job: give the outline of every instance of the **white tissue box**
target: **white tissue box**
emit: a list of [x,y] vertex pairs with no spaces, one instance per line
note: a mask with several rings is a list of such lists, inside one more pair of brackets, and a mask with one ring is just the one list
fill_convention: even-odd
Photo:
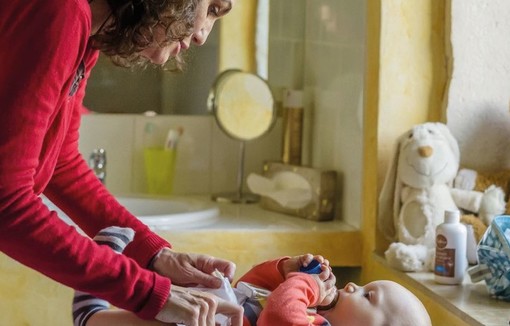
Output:
[[269,196],[261,195],[260,206],[266,209],[316,221],[321,221],[332,220],[334,217],[336,201],[337,177],[336,171],[319,169],[315,168],[285,164],[277,162],[266,162],[263,168],[263,175],[265,178],[272,179],[277,175],[283,172],[292,172],[297,174],[308,182],[310,187],[310,199],[298,208],[292,205],[286,206],[283,205]]

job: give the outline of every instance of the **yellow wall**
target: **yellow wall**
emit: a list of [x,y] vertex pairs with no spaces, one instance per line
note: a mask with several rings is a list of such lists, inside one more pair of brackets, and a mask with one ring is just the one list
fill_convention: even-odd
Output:
[[447,83],[447,59],[445,41],[447,5],[441,1],[377,0],[379,1],[367,1],[367,64],[365,91],[365,112],[364,157],[363,232],[365,239],[364,259],[369,260],[370,254],[375,248],[384,250],[387,245],[376,233],[377,198],[395,142],[398,136],[415,124],[427,121],[440,121],[443,114],[443,98]]
[[389,160],[396,138],[412,126],[427,121],[442,121],[444,109],[443,101],[448,84],[450,48],[446,39],[449,34],[449,2],[430,0],[417,1],[399,0],[376,0],[367,2],[367,53],[365,91],[364,144],[363,211],[362,233],[364,238],[362,273],[362,283],[377,279],[392,279],[405,285],[419,297],[428,309],[434,324],[460,325],[458,317],[451,315],[418,290],[413,288],[383,264],[381,259],[375,259],[373,251],[383,252],[389,244],[377,233],[376,224],[378,193],[383,182]]
[[220,32],[219,69],[220,72],[228,69],[235,68],[254,73],[256,68],[254,52],[255,54],[255,24],[257,0],[237,0],[232,12],[222,19]]
[[[379,173],[379,181],[384,173],[387,160],[394,144],[394,140],[411,126],[426,121],[437,121],[441,119],[444,93],[447,79],[445,49],[445,2],[432,0],[422,1],[394,0],[380,1],[381,18],[379,59],[380,63],[379,76],[380,80],[378,92],[379,104],[378,108],[379,114],[378,125],[387,127],[378,129],[378,143],[379,159],[383,169]],[[374,5],[373,1],[368,1],[370,6]]]

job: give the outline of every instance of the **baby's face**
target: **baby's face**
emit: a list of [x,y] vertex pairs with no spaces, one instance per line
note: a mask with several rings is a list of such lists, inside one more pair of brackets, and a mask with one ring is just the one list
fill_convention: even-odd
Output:
[[336,305],[328,310],[318,312],[325,317],[333,326],[346,325],[357,326],[355,325],[370,326],[382,325],[385,323],[393,325],[401,324],[407,318],[403,314],[403,305],[408,313],[424,312],[425,313],[423,326],[428,324],[424,321],[429,321],[428,316],[421,303],[415,296],[402,286],[392,281],[375,281],[363,286],[359,286],[353,283],[349,283],[342,289],[338,289],[338,301]]

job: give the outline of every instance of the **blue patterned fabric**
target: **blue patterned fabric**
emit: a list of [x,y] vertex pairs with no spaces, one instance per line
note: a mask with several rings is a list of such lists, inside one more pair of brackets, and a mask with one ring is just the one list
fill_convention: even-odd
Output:
[[473,282],[485,280],[489,293],[496,298],[501,299],[506,301],[510,301],[510,216],[506,215],[502,215],[494,218],[491,224],[488,228],[478,246],[477,252],[478,256],[479,264],[469,269],[468,272]]

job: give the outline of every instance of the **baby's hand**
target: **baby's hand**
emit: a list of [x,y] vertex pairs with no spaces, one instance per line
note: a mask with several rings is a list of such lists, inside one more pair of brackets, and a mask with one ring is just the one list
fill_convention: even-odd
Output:
[[317,260],[321,265],[321,270],[322,270],[321,274],[327,270],[329,276],[330,270],[329,261],[320,255],[304,254],[306,255],[295,256],[288,259],[282,262],[281,271],[283,276],[286,278],[289,273],[294,272],[298,272],[301,267],[307,267],[313,260]]
[[328,269],[324,270],[319,274],[310,274],[314,279],[318,285],[319,289],[319,297],[315,305],[319,307],[330,306],[334,301],[338,295],[338,291],[335,285],[336,283],[336,276],[332,273],[330,268],[326,268]]

